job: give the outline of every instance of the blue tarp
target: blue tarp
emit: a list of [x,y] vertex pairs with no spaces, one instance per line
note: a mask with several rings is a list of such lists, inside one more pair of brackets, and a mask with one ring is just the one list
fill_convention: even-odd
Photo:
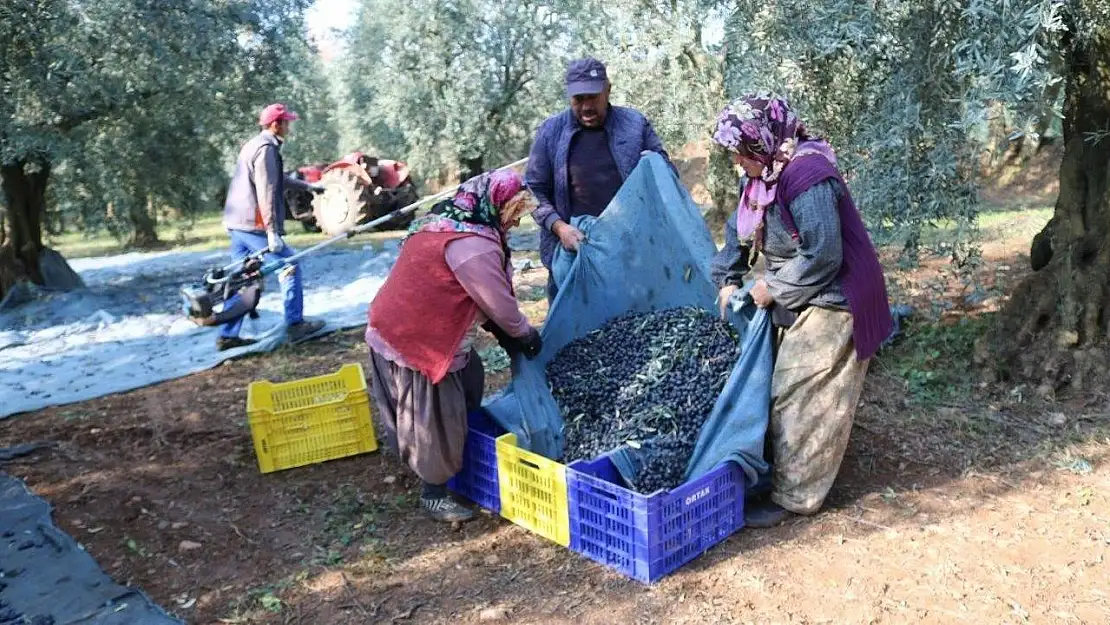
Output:
[[103,572],[87,552],[53,523],[51,505],[32,493],[20,479],[0,472],[0,623],[32,623],[106,625],[181,625],[182,621],[169,616],[139,590],[119,585]]
[[[578,254],[558,253],[553,273],[559,288],[542,331],[544,346],[536,360],[513,358],[513,381],[504,393],[491,399],[485,407],[493,418],[518,437],[521,445],[548,458],[561,458],[563,440],[561,411],[550,393],[544,367],[563,346],[623,314],[697,305],[716,314],[716,289],[710,278],[710,262],[716,248],[699,210],[666,162],[656,154],[644,157],[600,218],[574,222],[588,235]],[[726,459],[739,462],[752,482],[768,468],[762,457],[767,426],[772,360],[770,321],[765,311],[746,306],[730,313],[733,324],[742,332],[743,352],[703,429],[688,469],[688,478],[696,478]],[[613,458],[627,480],[633,477],[640,462],[631,449],[622,449]]]

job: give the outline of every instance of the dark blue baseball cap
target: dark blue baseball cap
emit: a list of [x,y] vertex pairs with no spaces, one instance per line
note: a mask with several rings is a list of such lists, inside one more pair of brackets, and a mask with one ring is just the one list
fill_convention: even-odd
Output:
[[602,62],[593,58],[586,58],[571,62],[568,68],[565,79],[568,97],[572,97],[580,95],[593,95],[602,93],[608,83],[606,68]]

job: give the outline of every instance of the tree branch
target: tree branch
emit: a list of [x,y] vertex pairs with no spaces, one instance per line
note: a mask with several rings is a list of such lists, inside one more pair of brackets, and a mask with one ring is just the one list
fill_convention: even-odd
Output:
[[158,95],[160,91],[142,91],[135,98],[128,102],[110,104],[104,107],[95,108],[65,116],[57,123],[44,125],[51,126],[64,133],[72,131],[81,125],[113,114],[123,109],[140,103]]
[[496,104],[490,108],[487,114],[487,120],[491,120],[501,115],[508,107],[523,88],[535,78],[526,71],[519,75],[512,86],[508,87],[506,91]]
[[646,9],[651,12],[662,18],[667,18],[666,14],[657,6],[653,0],[642,0],[640,4]]
[[692,66],[695,70],[700,68],[700,63],[693,51],[687,46],[683,46],[683,55],[687,57],[691,63]]

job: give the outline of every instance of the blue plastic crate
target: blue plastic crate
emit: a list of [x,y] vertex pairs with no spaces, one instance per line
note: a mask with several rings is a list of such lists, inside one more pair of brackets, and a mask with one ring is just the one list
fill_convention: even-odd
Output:
[[468,415],[468,432],[464,448],[464,462],[462,470],[446,484],[450,490],[476,503],[486,509],[499,514],[501,509],[501,503],[495,439],[506,432],[482,411],[477,410]]
[[606,455],[595,460],[575,462],[568,466],[567,475],[571,541],[571,549],[644,583],[651,583],[673,572],[744,526],[745,479],[743,471],[734,463],[725,463],[698,479],[670,491],[659,491],[647,497],[626,488],[616,468]]

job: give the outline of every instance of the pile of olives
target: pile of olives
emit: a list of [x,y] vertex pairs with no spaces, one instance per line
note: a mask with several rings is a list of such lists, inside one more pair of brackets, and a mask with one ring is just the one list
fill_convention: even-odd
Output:
[[547,374],[553,395],[564,415],[564,461],[591,459],[625,444],[636,450],[645,462],[632,487],[643,494],[680,485],[703,422],[709,415],[740,353],[737,334],[731,325],[703,309],[690,307],[623,315],[563,347],[547,365]]

